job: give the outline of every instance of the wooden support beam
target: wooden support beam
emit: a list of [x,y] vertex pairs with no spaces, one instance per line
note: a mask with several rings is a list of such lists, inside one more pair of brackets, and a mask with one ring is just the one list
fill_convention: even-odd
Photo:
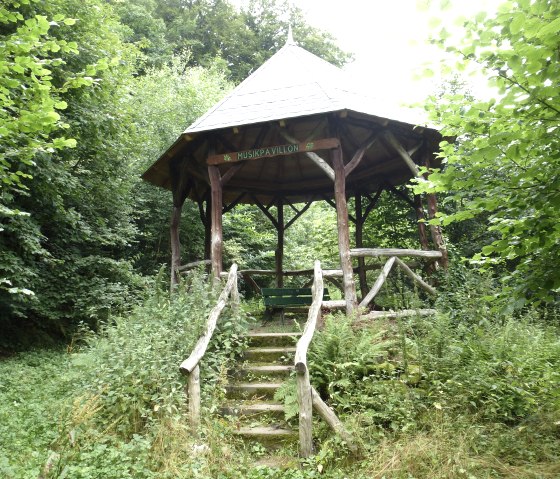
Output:
[[344,168],[345,172],[345,176],[348,177],[354,169],[358,166],[362,159],[366,151],[374,145],[377,141],[377,137],[376,133],[372,133],[363,145],[358,149],[349,163]]
[[231,167],[222,175],[221,180],[222,186],[225,186],[229,181],[238,171],[244,167],[246,163],[245,162],[241,162],[236,164]]
[[414,195],[414,203],[417,220],[419,238],[422,250],[428,250],[429,246],[426,228],[424,208],[423,207],[422,199],[420,195]]
[[396,257],[394,257],[398,266],[399,266],[401,270],[415,282],[423,289],[431,294],[435,295],[436,291],[433,287],[428,284],[418,275],[411,270],[403,261]]
[[356,454],[358,450],[350,434],[335,413],[321,398],[317,391],[311,386],[312,398],[312,402],[313,406],[320,416],[340,437],[346,444],[348,448],[352,453]]
[[393,193],[393,194],[401,199],[407,203],[410,207],[415,208],[415,204],[414,201],[403,192],[399,190],[392,185],[388,182],[385,182],[386,189]]
[[[335,177],[333,169],[330,165],[317,154],[312,151],[305,151],[305,154],[318,166],[323,170],[332,181],[334,181]],[[278,132],[288,141],[294,143],[298,143],[297,140],[290,135],[283,129],[279,129]],[[328,148],[339,148],[340,144],[337,139],[335,140],[339,143],[336,146]],[[322,149],[328,149],[326,148],[317,148],[317,150]]]
[[[447,268],[448,264],[448,254],[440,225],[430,225],[430,230],[433,242],[442,255],[440,263],[442,267]],[[435,194],[431,193],[426,195],[428,210],[428,216],[430,220],[435,218],[437,213],[437,199]],[[425,151],[424,156],[424,165],[428,168],[430,168],[430,163],[431,153]]]
[[239,204],[241,200],[245,197],[247,193],[246,192],[242,192],[237,198],[228,205],[223,206],[223,213],[229,212]]
[[209,189],[206,194],[206,198],[205,203],[206,203],[205,212],[204,230],[204,255],[205,259],[211,259],[211,234],[212,222],[211,217],[212,213],[211,200],[211,190]]
[[367,195],[367,196],[370,201],[368,205],[367,204],[363,217],[364,215],[364,221],[366,220],[372,210],[373,210],[377,203],[384,189],[382,185],[377,191],[373,198],[369,195]]
[[180,245],[179,226],[182,207],[180,206],[173,206],[170,224],[171,259],[171,290],[175,289],[179,281],[179,270],[181,261],[180,260]]
[[339,251],[341,266],[343,273],[344,294],[347,306],[346,311],[348,315],[351,315],[357,307],[357,300],[353,275],[353,269],[350,254],[350,246],[348,216],[348,209],[346,197],[346,178],[344,172],[344,165],[342,155],[342,149],[339,148],[331,152],[335,176],[334,190],[337,214],[337,224]]
[[399,155],[407,165],[415,177],[420,177],[419,169],[415,162],[412,159],[410,155],[396,138],[391,131],[385,130],[381,135],[382,139],[392,147]]
[[278,224],[277,220],[269,211],[258,199],[255,195],[251,195],[252,198],[254,202],[257,206],[265,215],[271,222],[275,228],[278,228]]
[[215,278],[219,278],[222,271],[223,232],[222,227],[222,206],[223,200],[221,179],[218,167],[210,165],[208,168],[208,174],[210,179],[211,191],[211,250],[212,272]]
[[300,210],[298,210],[291,205],[292,207],[296,212],[296,213],[289,221],[285,226],[285,229],[287,229],[294,224],[297,219],[298,219],[308,210],[312,203],[311,202],[307,202],[304,207]]
[[361,308],[367,308],[372,300],[373,300],[378,293],[382,286],[386,280],[388,275],[392,268],[397,258],[393,256],[389,258],[369,293],[363,298],[359,306]]
[[282,198],[279,198],[276,203],[277,213],[277,220],[276,224],[277,236],[277,248],[275,252],[276,278],[276,285],[278,288],[282,288],[284,284],[282,271],[283,267],[284,243],[285,226],[284,225],[284,204]]
[[[355,196],[355,214],[356,218],[355,225],[355,248],[363,248],[363,228],[365,221],[362,209],[362,195],[358,192]],[[358,257],[358,272],[360,291],[362,299],[367,294],[368,290],[367,280],[365,268],[365,259],[362,257]]]

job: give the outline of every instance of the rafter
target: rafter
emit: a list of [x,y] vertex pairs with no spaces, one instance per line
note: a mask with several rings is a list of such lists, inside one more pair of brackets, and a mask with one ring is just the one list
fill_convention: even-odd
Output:
[[[314,152],[306,151],[305,154],[318,166],[322,169],[333,182],[335,177],[334,171],[332,167],[322,158]],[[279,129],[278,131],[280,135],[284,137],[288,141],[295,143],[299,143],[298,140],[293,137],[283,129]]]

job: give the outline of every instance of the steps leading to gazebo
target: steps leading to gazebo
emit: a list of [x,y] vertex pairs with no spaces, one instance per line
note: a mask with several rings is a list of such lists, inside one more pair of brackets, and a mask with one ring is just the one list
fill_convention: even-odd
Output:
[[297,441],[298,431],[287,424],[284,418],[284,406],[274,400],[274,394],[293,371],[293,361],[297,339],[302,335],[298,332],[255,332],[247,334],[249,346],[244,356],[230,376],[231,380],[226,389],[226,401],[221,410],[222,415],[234,418],[237,426],[234,432],[245,439],[256,441],[269,448],[273,449],[289,441]]

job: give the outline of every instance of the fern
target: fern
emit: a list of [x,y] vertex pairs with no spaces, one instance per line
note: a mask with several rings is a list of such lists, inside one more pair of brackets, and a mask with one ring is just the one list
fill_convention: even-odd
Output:
[[288,421],[298,416],[299,412],[299,409],[297,397],[296,377],[291,377],[280,386],[273,396],[275,400],[283,403],[285,412],[285,420]]

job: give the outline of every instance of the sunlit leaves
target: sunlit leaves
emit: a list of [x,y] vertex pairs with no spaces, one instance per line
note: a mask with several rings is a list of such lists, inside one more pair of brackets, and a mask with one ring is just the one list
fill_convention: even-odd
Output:
[[532,300],[552,300],[560,288],[560,278],[555,265],[559,263],[560,229],[558,224],[560,187],[560,141],[555,133],[560,125],[560,86],[557,80],[560,76],[560,19],[560,4],[550,0],[504,2],[493,19],[480,15],[465,23],[463,41],[447,44],[445,31],[440,36],[445,49],[459,53],[456,65],[448,65],[449,71],[465,69],[469,62],[475,62],[484,68],[499,92],[491,101],[477,101],[468,95],[461,96],[454,92],[432,99],[427,108],[441,126],[443,135],[458,138],[455,144],[443,143],[440,151],[446,169],[431,175],[430,183],[418,186],[418,190],[445,191],[460,208],[459,212],[439,218],[444,224],[483,214],[488,216],[488,228],[498,239],[483,247],[476,260],[479,264],[491,266],[497,258],[504,259],[511,273],[503,280],[506,293]]

